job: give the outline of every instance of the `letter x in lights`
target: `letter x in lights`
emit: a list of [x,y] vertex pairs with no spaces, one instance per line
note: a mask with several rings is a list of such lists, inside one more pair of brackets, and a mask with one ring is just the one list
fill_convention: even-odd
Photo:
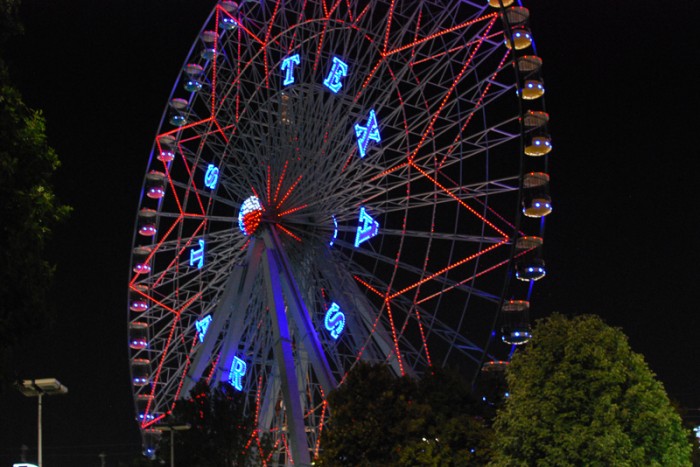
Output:
[[196,321],[195,326],[198,332],[198,337],[200,342],[203,342],[207,331],[209,326],[212,321],[211,315],[207,315],[200,320]]
[[359,124],[355,124],[355,129],[360,158],[365,158],[367,147],[371,139],[377,143],[381,142],[381,139],[378,124],[376,117],[375,111],[371,109],[367,121],[367,125],[363,127]]
[[300,58],[299,54],[295,54],[284,59],[283,60],[280,67],[282,71],[285,71],[285,77],[283,81],[283,86],[287,86],[295,82],[295,78],[293,73],[294,69],[294,65],[300,65]]
[[354,246],[357,247],[362,243],[370,239],[378,234],[379,227],[379,223],[370,216],[366,211],[364,207],[360,207],[359,221]]
[[337,57],[333,57],[333,64],[329,72],[328,76],[324,79],[323,84],[330,89],[333,93],[337,93],[341,89],[342,85],[341,78],[347,76],[348,69],[348,65],[341,60]]
[[245,376],[247,366],[245,362],[241,359],[235,356],[234,357],[233,364],[229,376],[229,382],[236,390],[241,391],[243,390],[242,381],[244,374]]
[[325,328],[329,331],[332,338],[337,340],[345,326],[345,317],[340,308],[334,301],[329,308],[325,316],[324,322]]
[[206,171],[204,179],[204,183],[207,187],[211,189],[215,189],[218,181],[219,174],[219,170],[214,164],[209,164]]
[[194,266],[196,265],[198,269],[201,269],[204,263],[204,256],[205,242],[202,238],[198,240],[199,248],[190,250],[190,256],[189,265]]

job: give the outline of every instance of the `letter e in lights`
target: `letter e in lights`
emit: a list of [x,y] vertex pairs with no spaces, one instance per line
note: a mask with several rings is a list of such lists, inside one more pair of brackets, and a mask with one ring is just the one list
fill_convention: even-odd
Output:
[[342,85],[341,78],[347,76],[348,70],[348,65],[341,60],[337,57],[333,57],[333,64],[330,71],[326,78],[324,79],[323,84],[330,89],[333,93],[337,93],[341,89]]

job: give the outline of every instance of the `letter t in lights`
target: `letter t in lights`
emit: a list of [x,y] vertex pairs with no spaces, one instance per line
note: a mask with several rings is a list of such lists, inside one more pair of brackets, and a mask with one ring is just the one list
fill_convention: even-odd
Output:
[[244,375],[245,375],[247,367],[246,363],[241,359],[235,356],[234,357],[233,364],[229,376],[229,381],[234,388],[239,391],[243,391],[242,380]]
[[285,77],[283,81],[283,86],[287,86],[295,82],[294,72],[294,65],[300,65],[300,58],[299,54],[295,54],[284,59],[283,60],[280,66],[281,70],[285,71]]
[[330,89],[333,93],[337,93],[341,89],[342,85],[341,78],[347,76],[348,69],[348,65],[341,60],[337,57],[333,57],[333,64],[329,72],[328,76],[324,79],[323,84]]
[[360,207],[359,221],[354,246],[357,247],[362,243],[370,239],[378,234],[379,227],[379,223],[370,216],[366,211],[364,207]]
[[204,257],[205,241],[202,239],[198,239],[199,249],[194,249],[190,250],[190,256],[189,265],[194,266],[196,265],[198,269],[201,269],[204,263]]

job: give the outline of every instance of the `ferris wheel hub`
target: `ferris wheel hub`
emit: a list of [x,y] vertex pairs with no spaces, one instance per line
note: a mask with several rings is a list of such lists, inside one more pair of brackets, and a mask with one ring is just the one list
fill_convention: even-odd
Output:
[[241,206],[238,217],[239,229],[247,236],[253,235],[260,224],[262,219],[263,208],[259,200],[256,196],[251,196],[244,201]]

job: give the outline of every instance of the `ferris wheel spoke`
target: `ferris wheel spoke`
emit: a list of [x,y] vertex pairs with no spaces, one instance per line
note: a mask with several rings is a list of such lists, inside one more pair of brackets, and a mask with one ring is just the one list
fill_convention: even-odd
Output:
[[[403,236],[426,240],[431,239],[454,241],[455,234],[454,232],[446,233],[403,230],[391,229],[382,229],[382,235],[393,236]],[[503,243],[503,238],[499,237],[489,237],[474,235],[460,235],[459,242],[485,244]]]
[[[359,201],[359,204],[370,204],[380,211],[386,213],[397,211],[412,210],[418,210],[422,208],[444,203],[456,204],[455,199],[465,202],[471,200],[486,199],[493,196],[510,193],[517,190],[517,179],[507,178],[508,179],[495,180],[487,182],[479,182],[469,185],[461,185],[455,184],[455,188],[439,187],[416,194],[387,197],[387,193],[380,189],[376,189],[375,194],[365,193],[368,197]],[[410,186],[412,181],[419,180],[425,176],[417,171],[408,182],[399,182],[397,186]],[[402,180],[409,178],[397,174],[396,178]]]
[[[465,279],[469,282],[469,278],[464,278],[460,281],[448,278],[444,273],[451,270],[459,267],[505,244],[504,240],[500,241],[478,252],[453,262],[436,272],[429,272],[419,267],[387,257],[373,251],[365,250],[359,252],[364,256],[374,259],[389,266],[396,267],[411,274],[415,278],[422,278],[415,282],[407,282],[407,285],[399,290],[387,293],[390,299],[404,294],[429,281],[437,283],[455,289],[472,294],[488,297],[493,296],[466,285]],[[353,245],[342,240],[335,240],[338,245],[349,250],[353,250]]]

